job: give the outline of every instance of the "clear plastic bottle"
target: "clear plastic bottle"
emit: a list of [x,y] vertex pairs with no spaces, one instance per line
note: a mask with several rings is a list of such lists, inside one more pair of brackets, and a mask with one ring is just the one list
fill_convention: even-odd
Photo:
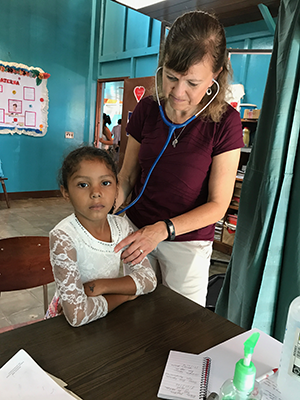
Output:
[[300,399],[300,296],[292,301],[289,308],[285,335],[282,349],[281,358],[278,374],[277,383],[280,391],[284,400],[290,400],[297,392]]
[[254,386],[253,390],[249,391],[239,391],[235,386],[232,379],[225,382],[222,387],[221,393],[221,400],[261,400],[262,398],[261,392],[260,385],[256,380]]
[[254,333],[247,340],[244,344],[244,358],[240,359],[236,364],[234,375],[233,379],[227,380],[222,386],[220,390],[220,400],[260,400],[262,397],[259,383],[255,381],[256,373],[256,368],[251,360],[254,348],[260,335],[259,333]]
[[250,130],[246,127],[244,127],[243,132],[243,139],[245,147],[249,147],[250,139]]

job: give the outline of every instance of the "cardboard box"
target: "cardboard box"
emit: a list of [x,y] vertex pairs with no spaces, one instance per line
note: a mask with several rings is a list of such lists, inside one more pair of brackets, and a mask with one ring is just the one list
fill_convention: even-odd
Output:
[[238,197],[240,197],[241,193],[241,188],[236,187],[234,188],[234,192],[233,196]]
[[223,231],[222,242],[228,245],[233,246],[235,236],[235,232],[231,233],[230,233],[226,227],[223,227]]
[[246,109],[244,110],[244,114],[243,118],[246,119],[258,119],[260,114],[261,109]]

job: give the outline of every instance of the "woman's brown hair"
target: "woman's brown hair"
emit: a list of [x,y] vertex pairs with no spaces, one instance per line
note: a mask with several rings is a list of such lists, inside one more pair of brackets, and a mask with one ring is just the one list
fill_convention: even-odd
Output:
[[[220,89],[219,93],[213,101],[199,116],[203,118],[209,118],[216,122],[220,121],[222,115],[226,109],[225,95],[228,89],[228,78],[232,76],[232,72],[226,46],[226,38],[224,28],[215,16],[203,11],[193,11],[185,14],[177,18],[171,27],[161,51],[158,68],[165,66],[174,71],[182,74],[186,73],[191,66],[206,59],[211,60],[213,73],[217,73],[221,71],[216,79],[219,83]],[[215,83],[211,88],[213,92],[211,96],[205,95],[200,104],[202,108],[207,103],[216,90]],[[158,72],[158,89],[160,94],[162,94],[161,72]]]

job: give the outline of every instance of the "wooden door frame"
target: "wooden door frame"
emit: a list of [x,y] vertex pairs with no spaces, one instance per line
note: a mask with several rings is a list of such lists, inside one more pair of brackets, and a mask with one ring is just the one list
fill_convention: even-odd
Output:
[[103,88],[103,84],[109,82],[123,81],[123,83],[125,79],[130,78],[127,76],[123,77],[121,77],[102,79],[98,79],[97,82],[97,89],[96,106],[95,121],[94,142],[93,140],[94,146],[98,146],[98,143],[101,131],[102,121],[102,112],[99,112],[102,110],[103,106],[104,100],[102,97]]

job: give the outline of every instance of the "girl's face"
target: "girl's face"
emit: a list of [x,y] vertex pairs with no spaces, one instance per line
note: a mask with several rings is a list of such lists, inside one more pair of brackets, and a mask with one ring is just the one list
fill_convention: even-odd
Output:
[[169,106],[175,111],[184,112],[193,115],[197,110],[199,104],[209,87],[213,84],[212,80],[215,74],[212,71],[212,67],[211,62],[207,59],[191,66],[185,74],[181,74],[165,67],[163,67],[163,92]]
[[97,223],[106,221],[106,217],[113,206],[117,192],[117,185],[114,173],[106,166],[105,162],[98,160],[83,160],[79,165],[79,169],[68,179],[68,190],[62,187],[61,190],[64,198],[70,201],[74,208],[76,216],[82,225],[86,227],[93,223]]

